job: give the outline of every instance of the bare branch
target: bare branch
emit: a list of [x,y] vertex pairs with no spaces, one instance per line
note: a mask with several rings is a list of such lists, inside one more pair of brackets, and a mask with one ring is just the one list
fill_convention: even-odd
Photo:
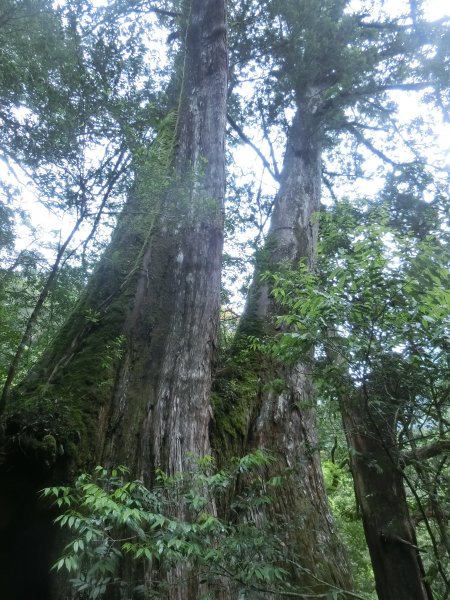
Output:
[[354,126],[348,123],[343,127],[352,134],[353,134],[357,141],[368,149],[379,158],[385,162],[395,167],[397,167],[405,163],[400,163],[395,161],[389,157],[383,152],[375,147],[370,140],[364,137],[357,127]]
[[230,115],[227,115],[227,119],[229,123],[243,141],[252,148],[261,160],[264,166],[268,171],[272,177],[275,181],[279,182],[280,178],[279,174],[276,173],[272,167],[269,162],[266,158],[257,147],[244,132],[242,129],[234,120]]
[[262,125],[264,136],[268,143],[271,158],[274,172],[278,182],[280,179],[280,172],[276,161],[274,149],[266,124],[263,111],[260,105],[260,110]]

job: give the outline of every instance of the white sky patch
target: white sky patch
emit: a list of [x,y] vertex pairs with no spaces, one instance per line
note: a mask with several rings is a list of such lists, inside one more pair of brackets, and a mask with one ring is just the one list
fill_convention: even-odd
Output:
[[429,20],[437,20],[441,18],[446,16],[450,16],[450,3],[446,0],[427,0],[424,4],[424,11],[425,17]]

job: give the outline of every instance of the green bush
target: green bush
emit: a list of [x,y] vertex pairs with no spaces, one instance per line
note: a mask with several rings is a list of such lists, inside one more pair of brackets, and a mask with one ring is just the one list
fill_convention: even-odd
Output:
[[[63,555],[52,568],[57,571],[65,570],[72,577],[71,582],[81,597],[92,599],[101,598],[112,585],[122,589],[123,598],[141,590],[145,597],[158,598],[164,596],[164,583],[147,590],[145,581],[128,583],[123,576],[123,564],[129,559],[153,565],[159,572],[168,572],[181,567],[203,582],[213,584],[228,580],[236,589],[236,597],[244,597],[245,590],[252,590],[252,598],[264,597],[276,589],[289,588],[286,578],[287,572],[279,566],[284,550],[280,538],[257,523],[255,517],[262,506],[271,502],[270,490],[281,483],[280,476],[267,481],[260,475],[261,469],[272,461],[270,455],[260,450],[234,462],[229,469],[218,471],[210,457],[192,461],[188,471],[170,476],[158,470],[154,486],[149,489],[140,480],[129,480],[126,467],[109,470],[98,466],[93,473],[79,476],[73,487],[51,487],[42,491],[43,496],[51,498],[64,512],[56,520],[70,538]],[[231,492],[238,486],[241,492],[222,516],[218,516],[217,505],[226,505]]]

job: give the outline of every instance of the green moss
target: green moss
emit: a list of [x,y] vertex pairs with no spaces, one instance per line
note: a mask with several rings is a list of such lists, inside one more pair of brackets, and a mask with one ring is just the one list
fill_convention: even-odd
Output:
[[85,428],[82,411],[69,403],[47,395],[46,397],[33,395],[17,397],[14,407],[9,409],[5,417],[5,428],[9,451],[14,453],[18,451],[27,458],[30,462],[48,465],[63,457],[69,459],[68,446],[70,442],[80,438],[81,433]]
[[52,455],[56,455],[57,448],[57,444],[56,440],[54,436],[50,434],[46,434],[48,435],[45,435],[42,441],[43,446],[47,452],[48,453]]
[[248,424],[249,414],[251,411],[251,404],[248,397],[237,395],[229,406],[230,398],[225,394],[221,395],[214,391],[211,399],[211,403],[218,430],[222,433],[230,436],[235,439],[245,436],[246,430]]
[[276,377],[266,383],[263,387],[263,391],[267,393],[274,393],[279,395],[287,392],[288,390],[287,385],[285,380],[279,377]]
[[260,383],[259,370],[262,364],[262,357],[256,352],[249,349],[247,336],[239,334],[226,363],[226,367],[219,378],[215,379],[211,402],[214,418],[214,424],[212,434],[212,443],[217,453],[221,454],[225,459],[240,455],[245,443],[249,422],[257,404],[260,391]]
[[67,462],[71,468],[86,468],[90,463],[97,437],[99,407],[111,400],[116,373],[123,352],[124,338],[121,334],[126,312],[125,301],[119,299],[111,311],[103,314],[95,323],[84,318],[85,304],[81,303],[77,312],[55,342],[52,353],[45,357],[37,369],[14,394],[5,416],[5,428],[8,446],[13,453],[18,451],[30,460],[48,465],[60,460]]
[[[97,441],[99,410],[111,401],[117,374],[125,348],[124,327],[135,298],[142,259],[150,242],[157,245],[154,224],[161,200],[172,182],[166,175],[173,146],[167,130],[140,166],[142,171],[137,177],[110,243],[82,297],[49,349],[26,379],[15,391],[3,420],[4,444],[11,452],[20,453],[30,460],[46,463],[60,459],[77,469],[89,468]],[[171,117],[169,121],[172,139],[176,117]],[[150,327],[149,323],[140,325]]]
[[[125,267],[133,264],[142,240],[135,239],[133,244],[119,248],[113,243],[73,313],[54,341],[50,349],[13,395],[4,418],[5,442],[11,452],[19,452],[31,460],[46,463],[61,459],[75,469],[89,468],[97,441],[99,408],[111,401],[116,375],[125,347],[123,330],[129,308],[133,304],[138,273],[128,276]],[[111,257],[116,251],[120,257],[112,262]]]

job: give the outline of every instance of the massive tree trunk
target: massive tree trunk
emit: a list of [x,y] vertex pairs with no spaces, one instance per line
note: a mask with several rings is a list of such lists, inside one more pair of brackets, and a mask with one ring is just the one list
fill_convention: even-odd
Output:
[[[173,151],[168,171],[161,173],[161,163],[155,167],[155,158],[150,157],[148,165],[142,166],[113,238],[79,305],[47,354],[17,392],[9,407],[3,434],[5,457],[3,472],[14,470],[20,461],[21,477],[40,463],[44,473],[35,486],[41,487],[50,480],[61,482],[75,472],[97,464],[126,464],[134,475],[142,477],[150,485],[156,467],[171,473],[184,470],[188,454],[202,455],[210,452],[208,432],[211,367],[219,315],[220,279],[223,236],[223,201],[225,186],[224,146],[227,84],[226,0],[192,0],[188,16],[182,89],[172,141]],[[169,598],[183,600],[196,597],[195,589],[189,597],[185,585],[180,583],[172,588]]]
[[280,186],[265,247],[260,255],[246,308],[236,338],[235,346],[227,366],[216,382],[214,445],[219,454],[227,447],[229,453],[250,452],[258,448],[268,449],[277,458],[265,474],[269,477],[281,473],[287,473],[282,486],[272,492],[273,501],[263,518],[284,523],[291,559],[298,564],[288,563],[297,589],[304,593],[324,593],[330,591],[330,586],[348,589],[350,578],[342,547],[338,539],[326,497],[320,465],[313,391],[308,365],[311,356],[290,366],[248,349],[248,335],[262,339],[273,336],[276,328],[275,317],[281,310],[272,297],[270,280],[260,278],[264,272],[293,268],[302,260],[312,269],[315,261],[318,229],[317,213],[320,207],[321,181],[321,135],[320,118],[316,116],[320,90],[310,88],[304,95],[290,130]]

